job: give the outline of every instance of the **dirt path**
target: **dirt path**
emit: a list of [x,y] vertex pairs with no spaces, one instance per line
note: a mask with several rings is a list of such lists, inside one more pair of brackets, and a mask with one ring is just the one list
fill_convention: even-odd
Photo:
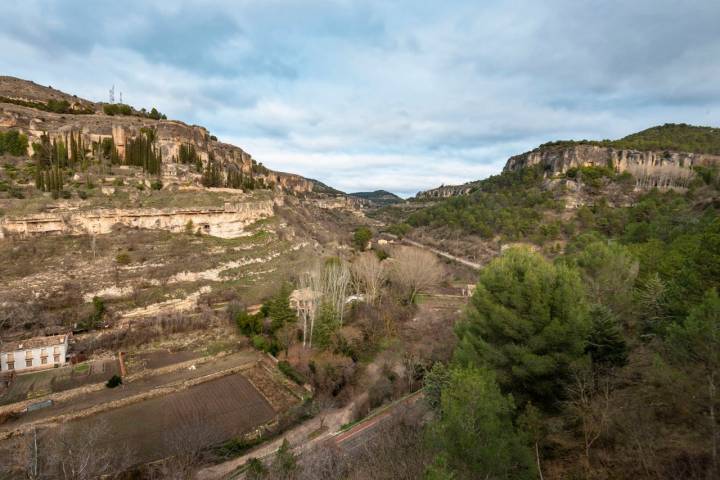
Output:
[[476,270],[479,270],[483,267],[478,263],[472,262],[463,258],[455,256],[451,254],[420,243],[403,237],[402,241],[410,245],[430,251],[438,255],[448,259],[452,260]]

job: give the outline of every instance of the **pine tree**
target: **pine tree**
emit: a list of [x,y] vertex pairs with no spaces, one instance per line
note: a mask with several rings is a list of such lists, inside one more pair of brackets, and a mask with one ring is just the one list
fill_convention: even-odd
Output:
[[536,404],[551,407],[563,396],[565,382],[569,378],[571,364],[584,356],[589,326],[584,289],[578,273],[565,266],[551,264],[540,255],[524,249],[511,249],[488,265],[480,274],[479,281],[464,318],[456,328],[459,343],[455,353],[456,360],[466,366],[488,366],[496,371],[499,385],[523,404],[529,400]]

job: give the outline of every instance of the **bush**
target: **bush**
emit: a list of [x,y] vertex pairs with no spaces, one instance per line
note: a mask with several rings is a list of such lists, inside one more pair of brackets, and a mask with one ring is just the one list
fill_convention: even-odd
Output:
[[365,226],[361,226],[355,230],[353,237],[353,244],[355,248],[362,251],[366,248],[372,237],[372,233],[369,228]]
[[157,179],[151,183],[151,188],[154,190],[160,190],[163,188],[163,184],[161,180]]
[[120,252],[116,257],[116,263],[119,265],[127,265],[131,263],[131,259],[128,253],[124,252]]
[[305,385],[306,381],[305,377],[298,372],[286,361],[281,361],[278,363],[278,367],[282,373],[299,385]]
[[84,200],[88,198],[88,195],[86,191],[80,190],[76,192],[79,198]]
[[259,350],[266,352],[270,351],[270,342],[264,336],[260,335],[254,335],[251,340],[252,340],[253,347]]
[[106,383],[106,387],[110,388],[114,388],[122,384],[122,379],[121,377],[117,375],[113,375]]

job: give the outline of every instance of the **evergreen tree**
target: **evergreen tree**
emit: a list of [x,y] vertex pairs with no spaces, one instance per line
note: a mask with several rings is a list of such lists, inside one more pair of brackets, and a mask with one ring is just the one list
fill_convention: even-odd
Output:
[[293,323],[297,321],[297,313],[289,306],[289,297],[292,291],[292,286],[286,283],[281,288],[279,292],[273,297],[269,303],[268,316],[271,320],[271,331],[276,331],[286,324],[289,323]]
[[438,449],[438,453],[430,469],[428,478],[483,479],[487,478],[513,480],[536,478],[532,453],[528,445],[529,439],[520,434],[513,423],[515,408],[512,397],[503,395],[491,371],[474,367],[464,368],[455,367],[450,371],[449,380],[442,390],[439,416],[429,427],[431,444]]
[[586,352],[590,355],[594,365],[599,368],[604,369],[624,366],[627,362],[627,354],[628,348],[624,338],[619,322],[613,312],[603,305],[595,305],[590,308],[591,328],[587,343]]
[[528,401],[549,407],[562,397],[564,384],[569,376],[571,364],[583,356],[589,329],[584,289],[577,273],[566,266],[552,264],[539,255],[524,249],[511,249],[488,265],[480,274],[479,281],[464,318],[455,329],[460,342],[455,352],[455,359],[465,366],[488,366],[496,371],[498,380],[504,391],[512,393],[523,404]]
[[715,289],[710,289],[706,293],[701,303],[691,309],[689,315],[683,324],[674,324],[669,327],[668,336],[668,354],[671,361],[685,370],[688,376],[697,379],[705,388],[695,393],[703,401],[707,415],[707,428],[711,440],[710,444],[711,454],[711,478],[717,478],[720,473],[720,443],[718,423],[718,384],[720,380],[720,297]]

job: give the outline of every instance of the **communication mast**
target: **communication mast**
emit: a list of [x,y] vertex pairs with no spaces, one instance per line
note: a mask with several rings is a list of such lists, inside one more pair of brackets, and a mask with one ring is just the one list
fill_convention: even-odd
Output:
[[123,102],[122,92],[120,90],[119,95],[119,103],[122,104]]
[[115,102],[115,86],[113,85],[111,89],[109,91],[109,102],[110,104],[114,104]]

